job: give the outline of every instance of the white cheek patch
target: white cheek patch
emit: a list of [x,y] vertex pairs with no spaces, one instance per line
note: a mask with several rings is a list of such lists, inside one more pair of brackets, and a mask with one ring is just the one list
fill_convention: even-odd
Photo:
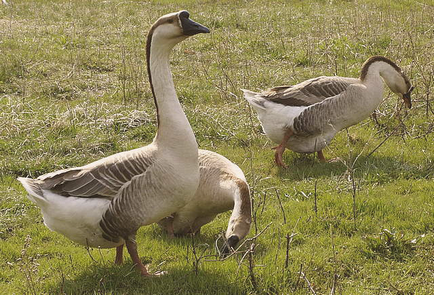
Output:
[[177,17],[178,25],[181,29],[183,32],[183,29],[181,21],[179,17]]

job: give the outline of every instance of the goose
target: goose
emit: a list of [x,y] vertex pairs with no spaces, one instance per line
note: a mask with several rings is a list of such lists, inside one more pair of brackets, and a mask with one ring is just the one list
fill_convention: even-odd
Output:
[[223,253],[227,254],[231,248],[235,248],[238,243],[249,233],[251,222],[251,202],[249,188],[243,172],[238,166],[220,154],[213,152],[199,149],[199,165],[200,177],[199,186],[193,198],[183,207],[169,216],[159,221],[159,225],[171,236],[182,236],[188,234],[195,234],[199,232],[202,226],[210,222],[220,213],[233,209],[227,228],[226,235],[227,243],[223,249]]
[[27,178],[18,178],[28,193],[29,199],[40,207],[46,226],[79,244],[90,247],[109,248],[117,247],[115,263],[119,264],[123,262],[122,253],[125,245],[135,266],[143,276],[160,275],[150,273],[140,260],[135,239],[136,233],[140,227],[156,222],[185,205],[197,190],[199,181],[198,148],[194,134],[178,100],[172,78],[169,62],[170,52],[175,45],[190,36],[200,33],[210,33],[207,28],[191,20],[186,10],[161,16],[153,25],[148,34],[146,47],[148,75],[156,107],[158,129],[152,143],[140,148],[115,154],[81,167],[66,169],[42,175],[35,179]]
[[374,56],[367,59],[363,65],[359,78],[352,78],[333,76],[323,76],[311,79],[293,86],[278,86],[259,93],[243,89],[244,97],[257,113],[259,119],[265,133],[271,140],[279,145],[275,147],[275,161],[278,166],[286,168],[282,158],[283,153],[286,148],[299,153],[310,153],[317,152],[320,161],[326,161],[322,151],[330,142],[338,131],[353,125],[365,119],[376,109],[383,99],[383,80],[391,91],[403,99],[406,106],[411,109],[411,102],[410,93],[414,88],[407,77],[395,63],[383,56]]

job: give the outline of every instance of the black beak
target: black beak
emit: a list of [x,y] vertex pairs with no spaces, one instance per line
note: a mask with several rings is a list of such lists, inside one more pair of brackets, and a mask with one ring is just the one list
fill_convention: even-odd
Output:
[[414,86],[411,86],[407,93],[404,94],[403,97],[404,102],[409,109],[412,107],[411,101],[411,97],[410,95],[413,90],[414,90]]
[[232,235],[227,241],[227,242],[224,247],[222,251],[222,256],[224,257],[230,254],[231,250],[234,249],[240,240],[238,236]]
[[201,33],[210,33],[210,30],[206,27],[189,19],[189,13],[186,11],[181,11],[179,14],[179,19],[180,19],[184,35],[190,36]]

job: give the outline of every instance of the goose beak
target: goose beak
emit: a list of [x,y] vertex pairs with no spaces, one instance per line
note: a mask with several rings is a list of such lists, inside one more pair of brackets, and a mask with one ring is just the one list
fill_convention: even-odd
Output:
[[182,11],[179,13],[179,17],[184,35],[190,36],[201,33],[210,33],[210,30],[206,27],[189,19],[189,13],[186,11]]
[[415,87],[411,86],[407,93],[403,94],[403,99],[406,106],[407,106],[410,110],[412,106],[411,101],[411,97],[410,95],[414,88]]
[[238,236],[234,235],[227,240],[227,242],[224,247],[222,251],[222,256],[225,257],[229,255],[231,251],[231,249],[234,249],[240,240]]

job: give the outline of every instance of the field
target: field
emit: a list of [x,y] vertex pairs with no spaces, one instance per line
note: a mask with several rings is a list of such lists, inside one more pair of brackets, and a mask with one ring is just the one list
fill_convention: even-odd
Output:
[[[381,1],[265,1],[119,1],[86,1],[8,0],[8,5],[0,4],[0,286],[1,294],[290,294],[431,294],[434,289],[434,24],[434,2],[430,0]],[[82,165],[105,156],[151,143],[156,131],[156,116],[145,65],[145,39],[150,26],[162,14],[187,9],[192,18],[210,28],[211,34],[194,36],[173,49],[171,65],[177,92],[201,148],[216,151],[242,167],[251,187],[253,202],[253,223],[249,238],[237,254],[225,260],[217,259],[214,245],[226,228],[230,212],[224,213],[202,229],[201,236],[171,239],[156,225],[141,228],[137,236],[140,258],[154,270],[167,270],[169,275],[159,278],[140,278],[126,253],[124,266],[113,265],[115,250],[87,249],[44,227],[40,209],[27,199],[25,191],[16,180],[17,176],[35,177],[54,170]],[[321,75],[358,76],[363,62],[372,55],[386,55],[403,68],[415,87],[412,110],[405,109],[401,100],[386,88],[384,101],[373,116],[339,134],[323,152],[327,158],[340,157],[338,162],[322,163],[313,155],[301,155],[287,150],[283,157],[289,168],[280,170],[273,162],[273,143],[264,135],[256,115],[242,97],[241,88],[259,90],[278,85],[293,84]]]

